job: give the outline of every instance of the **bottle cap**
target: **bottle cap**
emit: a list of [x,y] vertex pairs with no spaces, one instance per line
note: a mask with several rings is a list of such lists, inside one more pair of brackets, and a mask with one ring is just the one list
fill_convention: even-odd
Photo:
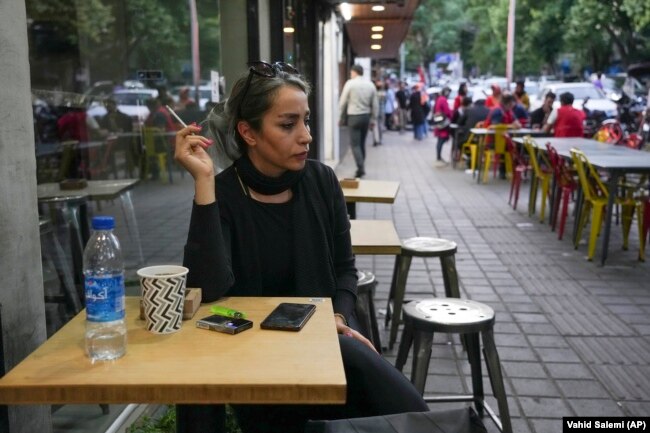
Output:
[[114,218],[111,216],[96,216],[92,218],[92,228],[95,230],[106,230],[113,229],[115,226]]

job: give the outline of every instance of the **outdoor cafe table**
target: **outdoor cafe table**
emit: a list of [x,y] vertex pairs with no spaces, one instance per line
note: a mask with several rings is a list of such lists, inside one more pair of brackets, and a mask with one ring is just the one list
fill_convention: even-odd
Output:
[[[344,404],[346,396],[346,382],[331,301],[326,298],[234,297],[221,299],[217,304],[245,312],[254,323],[252,329],[233,335],[195,328],[195,320],[210,315],[210,305],[202,305],[192,320],[186,321],[178,332],[164,335],[153,334],[144,328],[144,321],[139,319],[139,297],[127,297],[127,351],[125,356],[115,361],[91,363],[84,351],[84,310],[26,358],[0,379],[0,404],[135,403],[233,403],[274,404]],[[313,316],[300,332],[261,330],[259,324],[281,302],[315,303],[317,307]]]
[[[486,137],[495,134],[495,130],[491,128],[471,128],[470,132],[479,137],[476,173],[477,171],[477,184],[482,182],[483,157],[485,146]],[[529,135],[532,136],[543,136],[549,134],[542,130],[526,128],[520,128],[518,129],[508,129],[507,134],[512,137],[520,137]]]
[[[556,150],[558,155],[568,160],[572,159],[569,151],[574,148],[582,151],[593,166],[608,173],[607,187],[609,192],[607,208],[605,215],[605,225],[603,235],[601,239],[601,265],[604,265],[607,256],[613,209],[619,181],[623,175],[632,173],[639,174],[650,174],[650,152],[639,151],[625,147],[583,138],[543,138],[532,140],[537,149],[546,150],[546,143],[550,143]],[[523,142],[522,138],[514,141]]]
[[385,255],[397,255],[401,253],[401,242],[392,220],[350,220],[351,226],[351,232],[352,250],[354,254]]
[[[139,263],[144,263],[143,255],[138,226],[135,212],[131,196],[131,190],[139,183],[139,179],[116,179],[114,180],[89,180],[86,187],[81,189],[61,189],[58,183],[54,182],[37,184],[37,199],[42,200],[58,197],[70,197],[81,196],[86,197],[90,200],[112,200],[120,197],[129,233],[138,250]],[[85,245],[89,237],[89,231],[85,208],[81,208],[80,220],[82,239],[82,244]]]
[[370,180],[360,179],[357,188],[342,187],[345,200],[348,205],[348,213],[351,219],[356,218],[356,202],[383,203],[391,204],[394,203],[396,197],[400,186],[399,182],[393,181]]

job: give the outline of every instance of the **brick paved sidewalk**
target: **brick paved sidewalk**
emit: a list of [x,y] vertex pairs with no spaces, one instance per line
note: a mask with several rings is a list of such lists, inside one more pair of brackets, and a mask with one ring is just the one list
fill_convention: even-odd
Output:
[[[454,240],[458,244],[457,263],[462,296],[489,304],[496,310],[496,340],[505,375],[511,413],[515,432],[561,432],[561,416],[630,415],[649,415],[650,409],[650,264],[637,262],[638,234],[633,226],[629,251],[621,251],[621,228],[613,225],[609,257],[605,268],[586,260],[586,244],[574,251],[568,236],[561,242],[548,226],[527,216],[528,183],[524,183],[517,212],[507,205],[509,186],[507,181],[491,179],[487,185],[478,185],[460,169],[434,168],[435,142],[431,137],[419,142],[413,140],[411,133],[386,132],[381,147],[369,146],[366,167],[368,179],[398,180],[402,184],[395,205],[360,203],[357,207],[358,218],[394,219],[400,237],[433,236]],[[193,191],[190,177],[179,179],[171,186],[146,181],[133,191],[146,264],[181,263]],[[469,366],[456,337],[450,345],[446,335],[437,335],[426,389],[431,392],[466,394],[470,390]],[[439,261],[414,258],[408,280],[407,299],[444,294]],[[394,259],[384,256],[357,256],[357,267],[375,272],[379,283],[375,305],[385,308]],[[355,168],[350,153],[335,170],[342,176],[352,176]],[[119,232],[130,263],[135,256],[127,234]],[[120,216],[119,208],[108,205],[102,210]],[[393,363],[396,350],[385,355]],[[490,394],[489,380],[485,380],[486,393]]]

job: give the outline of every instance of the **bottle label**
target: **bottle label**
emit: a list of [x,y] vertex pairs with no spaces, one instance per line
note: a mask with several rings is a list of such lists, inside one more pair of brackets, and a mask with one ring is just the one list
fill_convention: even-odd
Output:
[[99,277],[89,276],[85,276],[85,292],[87,316],[87,320],[97,322],[105,322],[123,319],[125,315],[124,297],[125,293],[124,284],[124,277],[122,273],[118,275],[106,276]]

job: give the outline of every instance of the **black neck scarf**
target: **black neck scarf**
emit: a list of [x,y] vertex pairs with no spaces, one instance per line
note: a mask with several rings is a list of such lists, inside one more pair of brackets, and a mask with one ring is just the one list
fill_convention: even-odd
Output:
[[271,195],[278,194],[294,187],[300,180],[303,176],[305,171],[304,168],[298,171],[292,171],[288,170],[279,177],[270,177],[265,175],[255,168],[247,154],[245,154],[234,162],[235,167],[238,175],[245,185],[254,191],[264,195]]

